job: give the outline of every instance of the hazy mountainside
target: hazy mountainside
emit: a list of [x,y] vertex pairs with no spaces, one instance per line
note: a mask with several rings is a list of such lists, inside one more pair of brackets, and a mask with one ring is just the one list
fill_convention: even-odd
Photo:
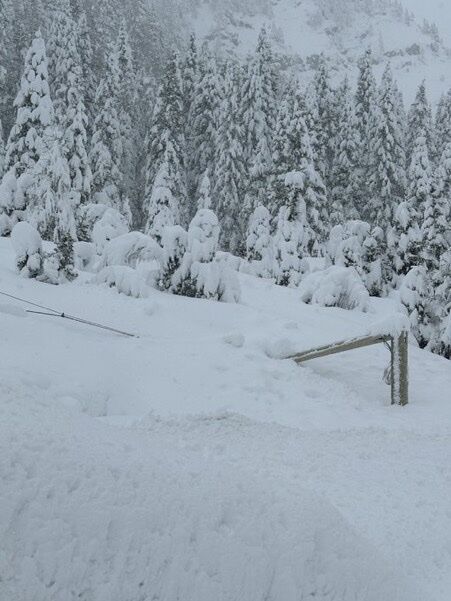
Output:
[[325,53],[338,79],[346,70],[354,74],[356,63],[365,48],[371,47],[374,59],[381,72],[386,62],[390,61],[407,99],[412,100],[414,91],[422,79],[426,79],[428,87],[436,100],[451,84],[451,54],[441,39],[436,25],[421,21],[399,3],[388,0],[272,0],[224,0],[199,0],[193,4],[192,26],[200,39],[207,40],[221,55],[244,55],[252,51],[255,46],[259,30],[265,24],[269,30],[275,47],[279,53],[283,66],[302,73],[307,77],[316,65],[318,54]]

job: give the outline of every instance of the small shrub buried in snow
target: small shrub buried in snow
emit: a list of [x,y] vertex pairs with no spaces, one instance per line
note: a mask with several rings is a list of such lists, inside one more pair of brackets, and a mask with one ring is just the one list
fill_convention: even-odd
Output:
[[258,277],[269,278],[273,276],[273,259],[272,252],[271,221],[271,216],[266,207],[259,205],[252,214],[249,221],[246,243],[246,257],[249,264],[249,272]]
[[149,289],[145,282],[137,271],[127,266],[112,266],[103,268],[101,271],[96,277],[96,283],[106,284],[111,287],[115,287],[119,293],[136,298],[146,298],[149,293]]
[[306,276],[301,283],[299,288],[301,295],[301,300],[308,304],[317,304],[326,307],[337,307],[350,310],[356,309],[362,311],[367,311],[369,303],[369,294],[357,272],[354,268],[349,268],[333,266],[324,271],[312,273]]
[[36,278],[43,274],[44,255],[41,238],[37,230],[26,222],[22,222],[15,225],[11,233],[11,239],[12,245],[16,254],[16,264],[21,276],[29,278]]
[[128,224],[126,218],[115,209],[108,208],[99,219],[95,223],[92,230],[92,240],[96,247],[98,253],[100,254],[108,243],[112,240],[129,232]]
[[180,226],[167,226],[162,233],[163,257],[161,270],[158,282],[158,286],[161,290],[166,291],[170,290],[172,286],[172,281],[174,274],[180,267],[187,248],[188,238],[187,232]]
[[162,248],[150,237],[140,232],[134,231],[117,237],[107,243],[104,249],[101,260],[102,267],[115,266],[126,266],[134,268],[140,263],[144,262],[157,261],[162,262],[163,252]]
[[236,274],[230,270],[223,264],[215,260],[219,237],[219,225],[216,215],[209,209],[200,209],[196,214],[191,223],[188,232],[188,247],[181,264],[172,277],[171,291],[176,294],[190,297],[220,300],[226,302],[238,302],[240,295],[239,283]]
[[94,269],[96,258],[96,249],[94,244],[89,242],[80,241],[74,243],[74,251],[75,267],[82,271],[90,271]]

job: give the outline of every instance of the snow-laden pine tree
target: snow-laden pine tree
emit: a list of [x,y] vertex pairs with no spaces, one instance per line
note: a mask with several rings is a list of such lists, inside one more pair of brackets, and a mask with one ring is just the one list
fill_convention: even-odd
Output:
[[[302,199],[305,205],[307,221],[304,225],[305,232],[303,238],[304,243],[309,253],[316,255],[321,254],[322,245],[325,240],[330,228],[330,215],[324,184],[320,175],[315,169],[314,156],[310,141],[310,137],[297,100],[290,103],[285,99],[281,104],[277,124],[275,137],[274,172],[270,203],[272,214],[280,216],[280,209],[287,206],[287,202],[296,204],[295,197]],[[294,215],[297,211],[285,211],[285,215]]]
[[395,226],[390,246],[390,251],[394,257],[395,267],[398,274],[407,274],[412,268],[421,264],[422,260],[421,256],[424,245],[422,227],[427,203],[431,202],[432,188],[431,170],[428,153],[427,141],[424,131],[420,131],[413,148],[412,156],[408,171],[408,179],[407,200],[401,203],[395,213]]
[[28,171],[32,171],[46,147],[46,140],[53,135],[54,113],[48,82],[48,65],[45,44],[40,32],[38,31],[26,56],[24,72],[21,81],[20,88],[14,103],[16,110],[16,120],[8,138],[6,153],[6,170],[14,168],[17,177]]
[[127,209],[124,204],[121,192],[122,179],[121,172],[122,148],[121,129],[115,99],[112,93],[110,78],[104,78],[97,89],[95,103],[97,114],[94,125],[90,154],[89,156],[92,169],[92,191],[94,195],[94,200],[110,206],[125,214]]
[[49,57],[51,69],[53,97],[57,122],[61,133],[61,143],[62,151],[69,165],[71,182],[71,192],[76,205],[87,203],[91,190],[92,174],[87,152],[88,144],[87,134],[88,118],[84,102],[83,70],[77,45],[79,29],[72,16],[69,0],[57,0],[53,7],[49,49]]
[[210,209],[212,204],[211,191],[211,183],[208,170],[206,170],[201,180],[198,193],[197,208],[198,210],[203,209]]
[[77,26],[78,30],[77,37],[77,48],[79,53],[82,72],[82,81],[83,93],[88,119],[88,139],[92,131],[93,125],[95,118],[95,112],[94,103],[95,99],[97,78],[94,72],[94,65],[93,50],[90,32],[87,19],[86,13],[83,9],[77,17]]
[[262,205],[258,205],[255,209],[250,217],[247,231],[246,244],[246,259],[251,265],[251,269],[253,274],[259,277],[265,277],[269,278],[273,276],[273,271],[274,265],[272,253],[271,216],[267,208]]
[[162,233],[161,242],[163,249],[163,255],[161,268],[158,280],[158,287],[164,291],[171,291],[173,284],[174,275],[181,266],[182,262],[187,250],[188,238],[187,232],[180,226],[176,225],[174,226],[164,226]]
[[233,253],[243,253],[244,230],[246,226],[240,220],[243,198],[243,187],[245,171],[242,142],[242,129],[239,122],[238,105],[238,90],[234,79],[233,66],[228,65],[225,77],[225,95],[220,107],[219,117],[220,121],[218,130],[215,161],[213,207],[221,225],[221,247]]
[[239,285],[236,275],[228,270],[226,265],[215,260],[218,247],[220,228],[216,215],[210,209],[199,209],[190,224],[188,231],[188,239],[187,250],[180,266],[173,276],[171,291],[175,294],[196,298],[202,298],[230,302],[238,302],[240,295]]
[[324,55],[321,55],[317,70],[315,74],[314,83],[318,113],[318,119],[316,129],[316,133],[318,140],[318,168],[321,176],[326,185],[329,185],[329,180],[331,176],[334,162],[335,150],[335,144],[337,128],[337,108],[335,100],[335,95],[330,82],[330,71]]
[[0,118],[0,181],[3,176],[5,170],[6,158],[6,147],[5,143],[2,122]]
[[27,192],[28,199],[27,214],[27,221],[36,228],[44,240],[53,240],[55,235],[55,229],[61,208],[66,204],[73,206],[70,193],[71,189],[71,184],[69,166],[62,153],[59,139],[54,139],[46,153],[42,155],[35,169],[36,176]]
[[137,78],[132,50],[125,20],[123,19],[109,59],[109,73],[112,80],[112,88],[116,103],[120,122],[122,153],[121,167],[122,183],[121,187],[123,195],[127,198],[131,198],[134,192],[138,139],[139,134],[135,128],[137,115],[136,108]]
[[177,53],[173,52],[168,62],[159,88],[152,119],[152,123],[148,137],[147,154],[145,204],[151,203],[151,198],[156,177],[162,162],[167,161],[166,148],[170,145],[170,155],[174,157],[174,161],[177,166],[177,175],[173,192],[176,199],[182,226],[188,222],[191,209],[188,205],[186,175],[186,156],[185,123],[183,96],[183,88],[179,57]]
[[217,142],[220,112],[222,99],[220,79],[215,60],[207,56],[201,56],[199,67],[196,78],[194,95],[189,116],[190,130],[190,148],[189,167],[190,177],[193,187],[197,187],[199,183],[199,178],[205,173],[206,169],[210,169],[210,173],[214,173],[214,165]]
[[370,224],[379,226],[387,233],[398,204],[404,199],[406,183],[404,142],[403,133],[400,126],[397,105],[399,100],[390,65],[387,65],[383,75],[378,102],[378,112],[374,134],[369,177],[370,189],[370,195],[367,214]]
[[441,158],[447,144],[451,142],[451,89],[444,95],[442,95],[437,108],[435,123],[435,130],[436,152],[435,161]]
[[437,168],[434,175],[431,193],[427,195],[424,208],[424,218],[422,226],[422,237],[423,241],[422,256],[428,268],[436,271],[438,278],[438,285],[441,279],[439,271],[440,259],[443,254],[451,247],[451,143],[447,143]]
[[274,61],[271,45],[265,27],[260,32],[256,50],[247,68],[247,73],[243,83],[242,96],[240,106],[246,164],[246,168],[248,172],[255,167],[257,154],[262,154],[262,147],[266,153],[265,160],[270,158],[272,150],[272,139],[275,122],[277,83]]
[[164,140],[164,156],[160,161],[160,165],[151,190],[146,206],[147,222],[145,230],[147,234],[154,238],[158,243],[162,244],[164,228],[180,225],[181,218],[180,213],[181,209],[177,193],[180,186],[181,172],[181,166],[178,161],[178,156],[169,140]]
[[340,90],[339,122],[336,141],[336,151],[332,178],[333,186],[331,190],[331,223],[335,225],[351,219],[356,219],[360,217],[359,213],[360,183],[357,172],[360,159],[359,153],[360,149],[360,144],[353,105],[350,94],[349,81],[345,79]]
[[406,157],[409,165],[414,150],[415,142],[420,132],[423,132],[426,137],[428,152],[431,161],[436,154],[435,132],[432,115],[432,111],[429,103],[427,97],[425,82],[423,81],[419,87],[414,101],[410,109],[408,116],[406,143]]
[[437,326],[433,298],[433,292],[431,279],[426,267],[422,266],[416,266],[409,270],[402,281],[399,291],[401,301],[408,311],[411,324],[411,329],[421,348],[425,348],[431,340],[435,339]]
[[371,51],[369,48],[359,61],[359,74],[358,78],[354,104],[355,108],[356,132],[359,143],[357,171],[355,175],[358,179],[361,192],[358,209],[359,214],[362,218],[366,213],[366,206],[369,196],[369,186],[370,160],[374,143],[375,126],[377,118],[377,87],[372,65],[373,60]]
[[14,109],[13,105],[15,92],[17,87],[17,68],[22,68],[18,60],[20,52],[15,43],[15,31],[17,24],[15,17],[14,4],[14,0],[3,0],[0,3],[0,103],[0,120],[3,124],[6,135],[12,126],[14,119]]

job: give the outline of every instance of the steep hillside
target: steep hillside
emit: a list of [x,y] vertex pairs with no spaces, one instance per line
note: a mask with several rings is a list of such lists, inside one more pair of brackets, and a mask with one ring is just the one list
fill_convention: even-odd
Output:
[[307,79],[319,53],[325,53],[339,78],[346,72],[354,73],[357,60],[366,48],[371,47],[380,72],[388,59],[392,64],[406,97],[410,101],[419,82],[425,78],[436,100],[451,84],[451,55],[441,39],[435,26],[425,24],[398,4],[387,0],[272,0],[251,0],[235,1],[199,0],[194,8],[193,26],[200,38],[208,40],[218,53],[229,55],[244,55],[254,48],[259,29],[264,25],[271,31],[274,44],[280,54],[283,66],[300,73]]

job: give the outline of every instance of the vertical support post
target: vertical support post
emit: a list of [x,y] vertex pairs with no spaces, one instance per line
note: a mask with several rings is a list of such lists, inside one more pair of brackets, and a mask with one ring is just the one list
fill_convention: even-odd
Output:
[[404,332],[397,337],[392,339],[391,346],[391,395],[392,405],[397,405],[404,406],[408,404],[408,333]]

